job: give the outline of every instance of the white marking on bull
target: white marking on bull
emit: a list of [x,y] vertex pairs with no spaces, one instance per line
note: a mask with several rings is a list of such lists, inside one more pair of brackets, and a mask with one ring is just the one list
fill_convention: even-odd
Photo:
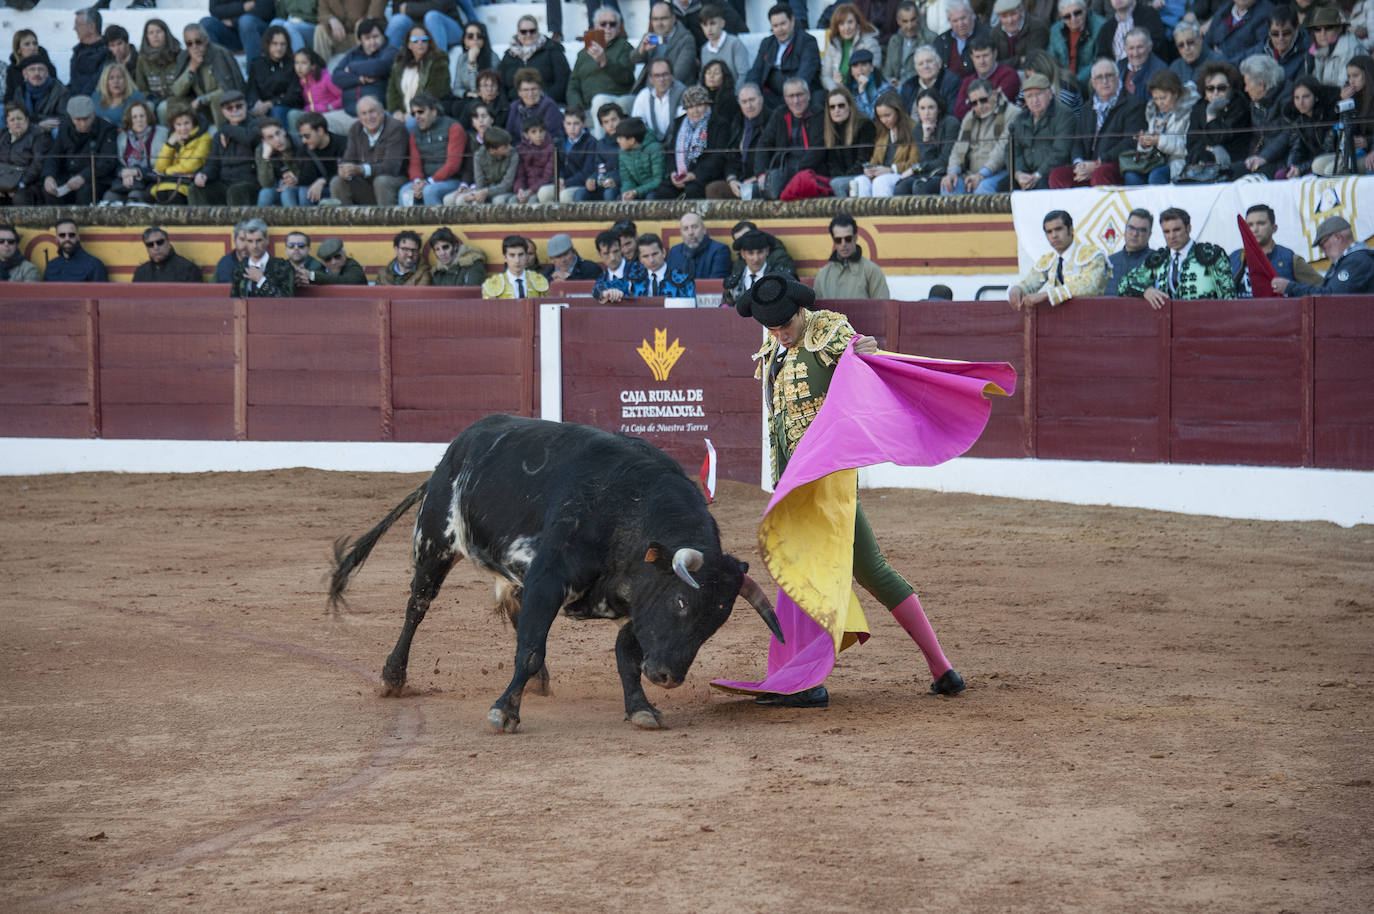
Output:
[[508,567],[518,566],[526,568],[533,562],[536,556],[533,537],[517,537],[510,543],[505,552],[504,561]]
[[462,520],[460,508],[460,488],[466,476],[460,472],[454,480],[448,514],[448,521],[444,530],[444,537],[449,547],[466,556],[471,554],[471,549],[469,532],[465,527]]

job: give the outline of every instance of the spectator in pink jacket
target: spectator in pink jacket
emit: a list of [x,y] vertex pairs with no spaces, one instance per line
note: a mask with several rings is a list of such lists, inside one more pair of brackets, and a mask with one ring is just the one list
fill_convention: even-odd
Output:
[[[293,132],[296,128],[296,122],[307,112],[316,112],[327,115],[331,112],[342,112],[343,106],[341,92],[334,84],[325,61],[311,48],[303,48],[294,54],[294,70],[300,84],[304,101],[303,110],[288,115],[289,125]],[[347,118],[348,123],[333,124],[339,132],[346,132],[353,119]]]
[[516,148],[519,157],[513,186],[514,198],[506,202],[525,203],[535,199],[542,204],[556,200],[555,145],[549,141],[547,128],[542,118],[537,115],[531,115],[522,123],[523,138]]

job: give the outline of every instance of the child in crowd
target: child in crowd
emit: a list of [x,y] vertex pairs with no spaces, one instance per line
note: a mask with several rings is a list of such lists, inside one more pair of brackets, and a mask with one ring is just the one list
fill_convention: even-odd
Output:
[[624,116],[623,109],[616,103],[605,103],[596,112],[603,131],[603,137],[596,141],[596,160],[593,166],[594,171],[574,192],[573,199],[579,202],[589,200],[616,201],[619,197],[619,147],[614,133]]
[[474,158],[474,172],[472,186],[466,189],[455,190],[443,199],[445,205],[494,202],[497,196],[511,196],[518,162],[518,154],[512,146],[510,134],[502,128],[493,126],[486,131],[483,143]]
[[563,123],[565,137],[558,145],[557,153],[559,198],[560,202],[574,202],[577,191],[585,188],[589,179],[594,179],[597,173],[598,153],[597,144],[586,127],[586,113],[580,109],[571,108],[564,114]]
[[714,3],[701,6],[700,21],[705,40],[700,49],[700,62],[702,69],[713,60],[721,60],[729,70],[736,83],[740,83],[750,68],[752,61],[740,38],[725,32],[726,21],[723,9]]
[[304,48],[295,52],[293,59],[294,71],[299,82],[304,100],[303,109],[293,111],[287,116],[291,132],[296,132],[298,120],[308,112],[318,112],[322,114],[335,111],[341,111],[343,106],[341,92],[334,84],[323,59],[312,49]]
[[883,87],[882,80],[874,78],[874,60],[872,52],[866,49],[858,49],[853,54],[850,60],[849,76],[845,84],[854,98],[856,106],[860,113],[871,120],[874,116],[874,105]]
[[645,143],[647,129],[643,119],[633,117],[621,121],[617,126],[615,135],[620,150],[619,167],[621,184],[620,199],[627,201],[644,198],[662,182],[664,166],[664,158],[659,144],[654,138]]
[[523,138],[516,149],[518,160],[515,178],[512,187],[514,192],[512,200],[496,199],[497,203],[513,202],[522,204],[535,200],[541,203],[552,202],[556,199],[555,186],[555,151],[552,144],[548,142],[548,132],[541,118],[533,116],[526,118],[522,126]]

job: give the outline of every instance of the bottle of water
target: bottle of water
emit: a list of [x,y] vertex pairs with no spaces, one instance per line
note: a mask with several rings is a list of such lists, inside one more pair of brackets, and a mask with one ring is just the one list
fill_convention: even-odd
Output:
[[598,164],[596,182],[597,186],[603,188],[607,186],[607,172],[606,165],[603,163]]

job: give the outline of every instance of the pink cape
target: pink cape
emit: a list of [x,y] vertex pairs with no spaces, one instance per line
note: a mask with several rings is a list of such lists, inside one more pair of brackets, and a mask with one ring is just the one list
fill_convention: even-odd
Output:
[[[714,680],[711,685],[730,692],[794,694],[823,682],[833,668],[838,651],[868,636],[850,586],[853,557],[852,521],[845,536],[831,537],[829,555],[822,560],[805,548],[788,550],[787,537],[812,526],[826,526],[826,516],[852,517],[858,495],[852,482],[828,487],[811,485],[833,474],[885,462],[908,466],[935,466],[968,451],[985,429],[991,406],[987,394],[1009,395],[1015,388],[1016,374],[1010,364],[959,362],[883,353],[865,356],[850,349],[838,363],[826,400],[790,458],[760,523],[760,544],[768,570],[781,585],[776,610],[786,643],[770,638],[766,677],[759,682]],[[835,596],[835,575],[841,573],[851,612]],[[785,524],[769,524],[775,510],[790,520]],[[812,579],[828,574],[833,580],[817,583]]]

